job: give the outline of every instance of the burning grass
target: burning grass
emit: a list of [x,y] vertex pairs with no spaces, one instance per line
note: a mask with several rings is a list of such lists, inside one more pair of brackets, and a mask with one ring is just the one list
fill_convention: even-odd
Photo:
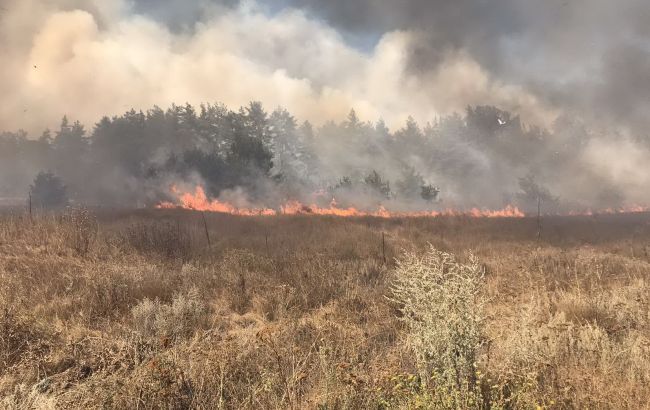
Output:
[[[650,362],[650,216],[644,214],[545,218],[540,240],[534,218],[474,219],[466,215],[435,218],[342,218],[308,215],[245,218],[216,213],[206,214],[174,210],[126,212],[71,212],[64,215],[0,216],[0,408],[296,408],[535,408],[643,408],[649,402]],[[443,300],[429,309],[431,291]],[[470,331],[472,338],[456,337]]]
[[458,210],[450,209],[439,211],[434,210],[409,212],[391,211],[382,206],[375,210],[363,210],[352,207],[344,208],[339,207],[335,199],[331,200],[329,206],[322,207],[315,204],[306,205],[296,200],[290,200],[277,210],[268,208],[247,208],[237,207],[231,204],[214,199],[209,199],[201,186],[197,186],[194,193],[181,191],[173,185],[170,192],[178,198],[177,203],[169,202],[164,202],[158,205],[158,209],[181,209],[222,213],[241,216],[307,215],[312,215],[346,217],[406,218],[416,217],[461,216],[493,218],[520,218],[526,216],[517,207],[509,205],[500,210],[490,210],[474,208],[467,210]]

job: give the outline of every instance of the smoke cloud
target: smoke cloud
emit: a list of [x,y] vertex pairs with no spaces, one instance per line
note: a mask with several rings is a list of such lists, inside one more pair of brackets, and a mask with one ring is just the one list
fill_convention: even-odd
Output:
[[[58,125],[63,115],[68,114],[90,128],[103,116],[177,103],[223,102],[228,107],[244,106],[257,99],[270,109],[280,106],[317,126],[345,119],[352,107],[363,121],[382,118],[391,130],[400,129],[411,115],[422,126],[454,113],[465,113],[468,106],[494,106],[521,119],[524,131],[536,126],[551,131],[541,136],[543,149],[519,146],[485,147],[456,140],[450,130],[431,132],[448,147],[438,164],[456,161],[447,171],[414,156],[414,165],[454,200],[490,205],[508,201],[503,192],[516,192],[518,179],[532,173],[557,197],[583,204],[647,203],[650,169],[647,162],[650,120],[650,5],[644,0],[551,0],[543,2],[531,0],[462,0],[348,1],[285,0],[259,1],[215,0],[165,1],[137,0],[4,0],[0,8],[0,53],[4,72],[0,79],[0,131],[24,129],[33,136]],[[315,145],[335,180],[337,169],[371,168],[372,157],[341,158],[351,153],[335,143],[321,142]],[[402,171],[398,164],[386,165],[385,174],[395,181]],[[534,163],[503,162],[505,158],[536,158]],[[476,128],[489,135],[490,124]],[[141,182],[132,181],[134,192]],[[487,178],[474,185],[472,179]]]
[[[390,126],[401,125],[409,114],[423,122],[462,109],[469,104],[490,104],[521,112],[528,121],[548,124],[555,112],[522,87],[496,80],[468,53],[460,49],[445,49],[436,68],[415,76],[410,69],[412,52],[421,40],[420,33],[407,30],[385,32],[371,49],[361,51],[349,45],[337,30],[299,8],[287,8],[268,15],[268,8],[249,1],[232,8],[205,3],[167,2],[154,8],[142,1],[131,4],[117,0],[101,2],[45,1],[29,0],[9,3],[1,14],[0,29],[5,42],[2,51],[9,66],[6,75],[0,79],[0,89],[6,102],[0,112],[0,122],[4,129],[23,128],[34,132],[56,124],[65,113],[71,114],[90,125],[102,115],[119,113],[132,107],[137,109],[186,101],[193,103],[220,101],[231,106],[243,105],[251,100],[260,100],[268,106],[284,106],[300,118],[319,124],[330,119],[342,119],[353,106],[363,118],[384,118]],[[173,16],[179,16],[187,30],[165,24]]]

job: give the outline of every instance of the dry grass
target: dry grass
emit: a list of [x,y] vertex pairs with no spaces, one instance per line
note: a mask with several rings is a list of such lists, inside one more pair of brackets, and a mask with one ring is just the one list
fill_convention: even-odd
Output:
[[[0,409],[85,408],[181,409],[248,408],[340,409],[373,408],[650,408],[650,255],[650,217],[646,215],[587,218],[554,218],[544,221],[543,241],[537,241],[534,220],[473,220],[461,218],[385,220],[306,217],[240,218],[217,214],[207,215],[211,244],[207,244],[202,218],[197,213],[169,211],[102,211],[95,214],[73,210],[62,215],[0,215]],[[414,272],[414,266],[432,274],[402,295],[395,293],[402,273]],[[435,265],[441,260],[425,256],[429,246],[456,256],[449,265]],[[440,304],[420,297],[421,317],[416,306],[405,303],[410,296],[440,297]],[[464,273],[457,283],[444,277],[455,265]],[[451,374],[454,384],[441,382]],[[473,309],[473,297],[483,309]],[[470,260],[470,249],[479,262]],[[382,231],[387,245],[382,250]]]

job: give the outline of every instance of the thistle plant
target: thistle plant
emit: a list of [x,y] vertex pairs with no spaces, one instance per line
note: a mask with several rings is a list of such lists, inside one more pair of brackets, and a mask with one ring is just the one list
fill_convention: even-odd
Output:
[[432,399],[436,408],[480,407],[480,391],[477,381],[476,358],[482,343],[483,309],[485,303],[481,293],[484,271],[474,256],[470,255],[467,263],[458,262],[454,255],[440,251],[430,246],[427,252],[422,256],[406,251],[398,261],[394,279],[391,286],[391,299],[398,304],[408,331],[408,343],[415,356],[423,382],[431,385],[435,392]]

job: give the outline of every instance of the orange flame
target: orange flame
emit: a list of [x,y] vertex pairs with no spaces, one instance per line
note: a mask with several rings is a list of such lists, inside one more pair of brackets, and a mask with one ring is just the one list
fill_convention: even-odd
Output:
[[368,216],[385,218],[402,217],[427,217],[450,216],[461,216],[493,218],[521,218],[525,216],[518,208],[510,205],[501,210],[487,210],[475,208],[465,211],[459,211],[450,209],[442,211],[430,211],[400,212],[390,211],[381,206],[375,211],[365,211],[354,208],[339,208],[335,200],[331,202],[329,207],[324,208],[316,205],[305,205],[297,201],[290,201],[280,207],[279,211],[267,208],[239,208],[221,201],[208,199],[203,188],[197,185],[194,193],[182,193],[174,186],[170,189],[178,198],[179,204],[168,202],[159,203],[155,208],[167,209],[180,208],[201,211],[216,212],[244,216],[272,216],[280,214],[291,215],[303,214],[308,215],[323,215],[345,217],[359,217]]
[[[316,205],[305,205],[298,201],[289,201],[277,210],[266,208],[248,208],[236,207],[231,204],[214,199],[209,199],[201,186],[197,186],[194,193],[182,192],[173,185],[171,191],[178,197],[178,203],[166,202],[158,204],[155,208],[167,209],[180,208],[201,211],[215,212],[243,216],[274,216],[279,214],[290,215],[320,215],[346,217],[360,217],[367,216],[384,218],[415,217],[462,216],[481,218],[522,218],[526,215],[515,206],[509,205],[500,210],[490,210],[475,208],[462,211],[450,209],[439,211],[422,211],[408,212],[390,211],[381,206],[375,211],[360,210],[352,207],[346,208],[339,208],[334,198],[328,207],[320,207]],[[570,211],[565,215],[572,216],[586,216],[620,214],[641,213],[650,212],[650,207],[636,205],[625,207],[596,210],[588,209],[580,211]],[[325,196],[322,192],[317,196]]]
[[197,186],[194,194],[181,192],[173,185],[170,190],[179,197],[180,205],[169,202],[160,203],[156,208],[166,209],[181,208],[202,211],[225,213],[236,215],[246,216],[265,215],[269,216],[276,215],[276,211],[264,208],[255,208],[251,209],[243,208],[237,208],[230,204],[216,200],[209,200],[202,187]]

